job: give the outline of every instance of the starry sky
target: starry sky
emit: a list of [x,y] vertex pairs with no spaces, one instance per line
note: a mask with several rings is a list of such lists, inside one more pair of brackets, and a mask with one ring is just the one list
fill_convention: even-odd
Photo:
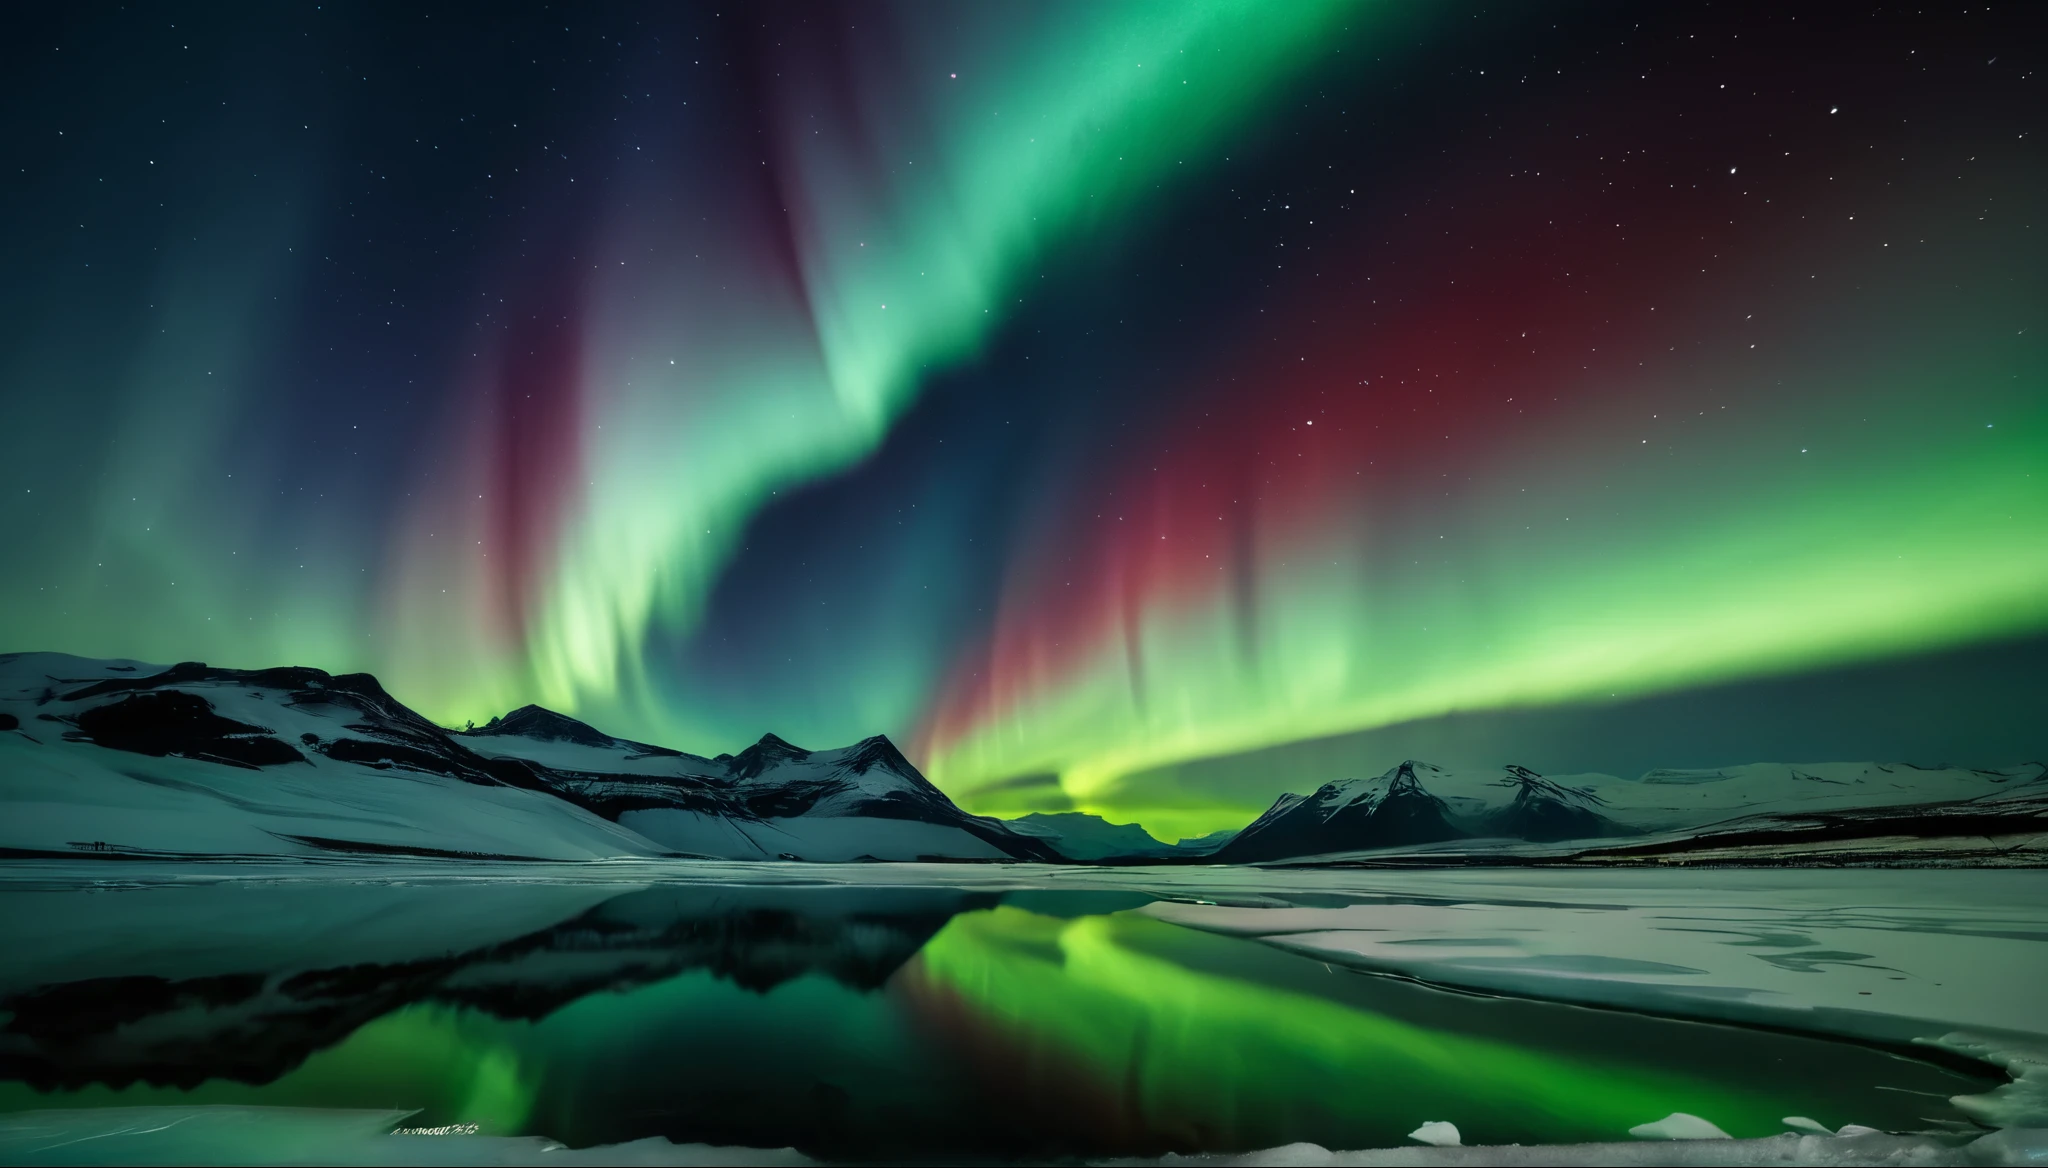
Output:
[[399,699],[452,726],[535,701],[623,735],[713,754],[772,731],[813,749],[887,732],[947,791],[975,811],[1092,810],[1172,836],[1240,825],[1277,795],[1414,757],[1560,772],[1850,758],[2002,765],[2048,753],[2048,160],[2041,143],[2048,5],[1113,3],[61,6],[18,15],[0,55],[8,172],[0,189],[0,648],[376,673]]

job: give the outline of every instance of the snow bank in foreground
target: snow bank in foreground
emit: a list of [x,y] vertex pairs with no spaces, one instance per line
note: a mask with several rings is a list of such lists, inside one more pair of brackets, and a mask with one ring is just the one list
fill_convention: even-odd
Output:
[[[409,1113],[246,1107],[39,1110],[0,1117],[0,1163],[119,1164],[748,1165],[809,1165],[817,1162],[792,1150],[676,1144],[660,1138],[575,1150],[540,1137],[393,1134]],[[1410,1165],[1855,1165],[1998,1166],[2048,1163],[2048,1130],[2011,1129],[1963,1143],[1879,1133],[1835,1137],[1792,1134],[1757,1140],[1693,1140],[1553,1146],[1425,1147],[1334,1152],[1312,1144],[1297,1144],[1240,1155],[1101,1161],[1121,1166],[1158,1164],[1276,1166]]]
[[1420,1147],[1333,1152],[1313,1144],[1297,1144],[1236,1156],[1167,1156],[1157,1160],[1120,1160],[1099,1162],[1120,1165],[1161,1164],[1274,1168],[1338,1168],[1342,1166],[1457,1166],[1618,1165],[1673,1166],[2028,1165],[2048,1161],[2048,1131],[2007,1130],[1959,1146],[1921,1137],[1879,1133],[1832,1137],[1790,1134],[1766,1139],[1742,1140],[1716,1139],[1638,1143],[1464,1147]]
[[[1952,1097],[1951,1102],[1966,1114],[1987,1126],[2048,1128],[2048,1041],[2034,1038],[1954,1032],[1937,1039],[1924,1040],[1925,1045],[1943,1049],[1998,1066],[2011,1076],[2011,1081],[1979,1095]],[[2047,1154],[2040,1161],[2048,1162]]]

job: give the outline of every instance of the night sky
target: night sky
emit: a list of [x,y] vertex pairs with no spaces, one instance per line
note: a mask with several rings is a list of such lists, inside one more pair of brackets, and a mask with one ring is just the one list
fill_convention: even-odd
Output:
[[452,726],[534,701],[624,735],[712,754],[771,732],[816,749],[883,731],[971,810],[1093,809],[1168,836],[1239,825],[1282,791],[1381,770],[1405,756],[1560,772],[1837,759],[2006,764],[2048,755],[2048,165],[2042,146],[2048,5],[1085,3],[476,6],[52,5],[12,12],[0,52],[6,175],[0,195],[0,649],[375,672],[399,699]]

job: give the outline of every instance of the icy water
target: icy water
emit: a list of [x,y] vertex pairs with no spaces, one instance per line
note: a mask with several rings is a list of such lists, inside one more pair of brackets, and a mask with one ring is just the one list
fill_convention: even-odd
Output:
[[[1950,1097],[1980,1095],[2006,1081],[1994,1068],[1897,1041],[1862,1041],[1443,987],[1242,935],[1246,915],[1283,924],[1295,943],[1332,935],[1283,916],[1291,909],[1341,914],[1368,933],[1373,909],[1451,916],[1476,904],[1474,894],[1405,899],[1331,879],[1289,894],[1279,873],[1250,901],[1243,882],[1205,896],[1197,875],[1104,874],[1096,879],[877,865],[820,879],[798,866],[728,866],[710,874],[638,869],[603,878],[437,868],[132,874],[104,863],[88,871],[0,880],[0,920],[12,942],[1,964],[0,1109],[256,1104],[418,1110],[408,1126],[472,1125],[487,1135],[542,1135],[579,1147],[663,1136],[678,1142],[786,1147],[837,1159],[1023,1159],[1245,1150],[1305,1141],[1335,1148],[1396,1147],[1423,1121],[1454,1121],[1469,1144],[1627,1140],[1629,1127],[1685,1111],[1740,1137],[1778,1134],[1786,1115],[1912,1132],[1971,1128]],[[1493,899],[1485,904],[1531,922],[1591,912],[1578,902]],[[1866,953],[1824,948],[1810,966],[1892,967]],[[1175,922],[1188,913],[1235,913],[1212,928]],[[1391,915],[1375,944],[1415,941]],[[1419,942],[1455,954],[1456,936]]]

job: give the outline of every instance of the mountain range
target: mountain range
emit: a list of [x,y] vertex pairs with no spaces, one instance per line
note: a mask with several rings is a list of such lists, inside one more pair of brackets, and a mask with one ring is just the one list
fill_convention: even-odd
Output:
[[1753,764],[1728,768],[1655,770],[1631,779],[1595,773],[1546,777],[1524,767],[1457,771],[1410,759],[1373,778],[1332,781],[1308,796],[1287,794],[1213,854],[1216,863],[1313,862],[1325,864],[1682,863],[1855,863],[2048,864],[2048,766],[2036,763],[1999,769],[1869,763]]
[[38,653],[0,657],[0,855],[186,856],[375,855],[575,860],[659,856],[728,860],[888,861],[915,860],[1116,863],[1615,863],[1836,861],[2041,862],[2048,833],[2048,766],[1996,770],[1847,763],[1651,772],[1633,780],[1604,775],[1544,776],[1522,767],[1456,772],[1411,759],[1374,778],[1334,781],[1307,795],[1286,795],[1239,833],[1167,845],[1141,829],[1073,812],[1001,820],[963,812],[881,735],[836,750],[806,751],[770,733],[738,753],[704,757],[616,737],[534,705],[461,731],[439,727],[396,701],[368,674],[331,675],[312,668],[237,670],[190,663],[169,666]]
[[0,830],[0,847],[102,853],[455,855],[547,859],[672,855],[725,859],[875,860],[964,859],[1060,861],[1063,857],[1042,839],[963,812],[919,774],[886,737],[873,737],[839,750],[809,752],[769,735],[737,754],[706,758],[608,736],[573,719],[531,705],[468,731],[444,730],[397,702],[368,674],[332,675],[306,667],[239,671],[190,662],[170,667],[29,653],[0,659],[0,774],[12,812]]

